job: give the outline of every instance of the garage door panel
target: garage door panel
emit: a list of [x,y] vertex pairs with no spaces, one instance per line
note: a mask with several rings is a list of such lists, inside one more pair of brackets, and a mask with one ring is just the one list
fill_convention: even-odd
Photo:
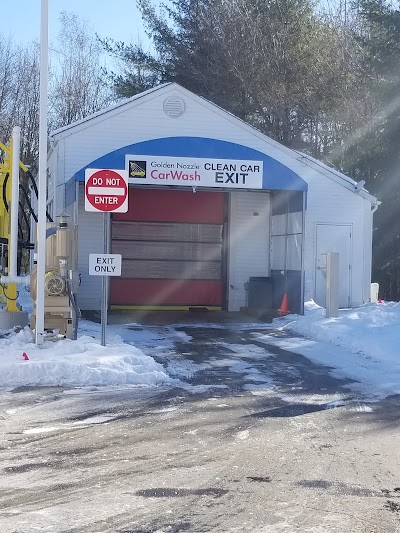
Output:
[[112,238],[116,240],[159,241],[167,241],[208,242],[222,242],[222,226],[210,224],[168,223],[130,222],[113,221],[112,228]]
[[122,254],[125,260],[130,260],[134,259],[141,260],[175,260],[178,258],[184,261],[220,261],[222,253],[222,244],[218,243],[202,243],[180,242],[151,242],[113,241],[112,246],[112,254]]
[[223,251],[225,204],[225,193],[213,192],[194,194],[190,191],[143,189],[131,188],[129,194],[129,212],[125,214],[114,214],[112,221],[112,253],[122,254],[122,277],[111,279],[110,305],[131,306],[206,306],[221,307],[223,303],[223,294],[224,288]]
[[122,265],[121,276],[125,278],[160,279],[188,279],[221,280],[221,266],[220,262],[204,262],[172,261],[160,261],[154,260],[150,261],[144,260],[123,260]]
[[224,216],[224,193],[197,190],[195,194],[190,190],[164,190],[152,188],[142,189],[135,187],[129,187],[129,209],[127,213],[114,213],[115,220],[133,221],[168,222],[192,223],[223,224]]
[[151,280],[111,278],[111,293],[113,296],[112,305],[130,306],[220,306],[222,301],[223,285],[220,281],[190,280]]

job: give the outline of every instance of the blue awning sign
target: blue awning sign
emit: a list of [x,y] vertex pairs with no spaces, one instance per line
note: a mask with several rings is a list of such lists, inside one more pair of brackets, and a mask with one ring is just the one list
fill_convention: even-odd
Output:
[[[308,191],[307,183],[293,170],[270,155],[250,147],[222,140],[199,137],[167,137],[144,141],[122,147],[106,154],[90,162],[73,176],[75,181],[84,181],[85,168],[99,168],[128,169],[131,174],[128,182],[144,185],[173,185],[180,181],[179,186],[198,186],[230,189],[285,190]],[[146,163],[146,179],[140,163]],[[199,166],[199,168],[183,168],[185,164]],[[171,167],[179,163],[182,167]],[[165,165],[157,168],[157,164]],[[201,175],[200,168],[203,164]],[[155,166],[151,167],[152,161]]]

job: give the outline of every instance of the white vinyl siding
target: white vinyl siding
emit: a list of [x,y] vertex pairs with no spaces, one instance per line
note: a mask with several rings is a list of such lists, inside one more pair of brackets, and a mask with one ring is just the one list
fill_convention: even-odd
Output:
[[81,310],[100,310],[101,306],[101,284],[102,286],[101,276],[91,276],[88,274],[89,264],[89,253],[104,253],[103,226],[103,213],[86,212],[84,208],[84,188],[82,184],[79,193],[78,234],[78,271],[81,276],[81,283],[78,294],[78,304]]
[[[157,138],[193,136],[221,140],[249,147],[267,154],[292,170],[308,183],[308,174],[319,175],[322,179],[328,177],[349,190],[353,188],[350,178],[341,177],[334,171],[325,166],[283,146],[222,109],[174,84],[170,84],[141,97],[132,99],[125,104],[114,109],[106,110],[91,119],[85,120],[54,135],[55,146],[64,143],[63,151],[59,159],[59,170],[63,166],[66,181],[90,162],[106,154],[131,144]],[[185,112],[180,118],[172,118],[166,115],[163,110],[164,101],[171,96],[181,97],[185,102]],[[133,128],[132,124],[140,124],[140,128]]]
[[[347,224],[352,226],[352,251],[350,259],[351,269],[351,297],[350,306],[356,306],[367,302],[365,289],[366,281],[364,267],[364,247],[370,247],[370,232],[366,227],[364,219],[366,203],[370,208],[370,202],[332,181],[319,176],[313,176],[309,183],[308,202],[306,216],[305,243],[305,301],[315,297],[315,271],[317,258],[316,239],[317,224]],[[366,283],[370,285],[370,273]]]
[[269,193],[249,192],[231,192],[230,197],[228,260],[229,269],[228,280],[228,311],[238,311],[247,305],[247,284],[250,277],[264,277],[269,276],[269,247],[270,233],[269,229],[270,211],[270,197]]

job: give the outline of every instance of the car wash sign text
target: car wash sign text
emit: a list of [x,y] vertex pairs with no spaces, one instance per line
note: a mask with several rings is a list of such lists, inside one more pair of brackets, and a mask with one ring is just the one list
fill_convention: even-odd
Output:
[[241,189],[262,189],[263,161],[258,161],[178,157],[160,156],[146,156],[126,155],[126,169],[128,173],[128,180],[130,184],[134,184],[199,187]]

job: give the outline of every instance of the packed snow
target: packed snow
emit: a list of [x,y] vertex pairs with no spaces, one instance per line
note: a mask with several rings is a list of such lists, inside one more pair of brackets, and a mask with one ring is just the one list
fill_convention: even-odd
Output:
[[27,327],[17,333],[11,332],[0,340],[0,387],[15,387],[29,385],[62,386],[132,385],[153,385],[168,384],[171,380],[162,366],[151,357],[147,356],[139,349],[125,342],[118,336],[114,336],[109,339],[106,346],[102,346],[98,339],[88,335],[79,335],[78,340],[63,339],[55,341],[49,340],[39,347],[34,344],[34,340],[31,330]]
[[[78,340],[47,340],[41,347],[35,346],[33,334],[28,327],[18,331],[3,331],[0,340],[0,387],[41,386],[89,387],[94,386],[145,386],[178,385],[183,388],[204,387],[188,385],[184,380],[204,366],[179,356],[171,366],[169,360],[174,354],[174,341],[184,342],[192,338],[172,325],[168,328],[126,324],[107,327],[107,346],[100,346],[101,325],[85,320],[80,320]],[[354,309],[340,310],[338,318],[326,318],[324,309],[312,302],[307,302],[304,316],[292,315],[274,320],[273,324],[210,324],[210,327],[243,328],[260,329],[253,334],[257,340],[289,350],[331,367],[337,376],[352,378],[357,382],[350,387],[369,393],[372,400],[400,393],[400,302],[384,302],[380,304],[367,304]],[[264,387],[273,384],[268,376],[261,376],[250,361],[267,355],[258,345],[237,345],[237,352],[231,361],[210,359],[209,365],[228,365],[232,371],[245,374],[254,384],[254,388],[260,387],[257,382],[264,383]],[[20,297],[22,307],[29,312],[30,302],[29,293],[23,288]],[[164,361],[164,366],[158,363],[152,356]],[[230,344],[230,350],[235,352],[234,345]],[[148,356],[141,349],[145,345]]]
[[[20,331],[3,331],[0,340],[0,387],[45,386],[89,387],[94,386],[150,386],[171,385],[173,381],[162,365],[156,362],[153,357],[146,355],[127,338],[121,339],[122,328],[108,328],[106,346],[101,346],[101,326],[86,320],[80,320],[78,340],[52,338],[39,347],[35,345],[34,335],[28,326]],[[18,303],[23,310],[29,313],[33,307],[28,288],[21,284],[18,288]]]
[[[291,334],[286,338],[259,336],[259,340],[267,340],[283,348],[300,354],[312,360],[334,368],[334,373],[339,376],[351,378],[359,382],[351,387],[367,393],[373,398],[378,399],[393,394],[400,394],[400,302],[384,302],[376,304],[367,304],[353,309],[339,310],[338,318],[325,318],[325,309],[311,301],[305,304],[305,312],[304,316],[292,315],[274,320],[274,326],[283,332],[287,331]],[[294,333],[302,337],[294,337]]]

